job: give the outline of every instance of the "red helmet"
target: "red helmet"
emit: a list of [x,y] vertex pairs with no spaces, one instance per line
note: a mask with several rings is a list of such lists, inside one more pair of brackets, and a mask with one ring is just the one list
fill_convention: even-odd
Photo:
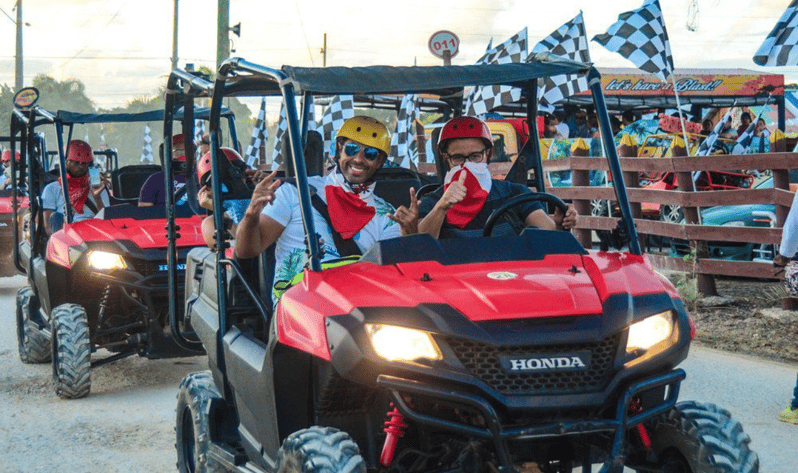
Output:
[[[203,179],[207,180],[209,178],[209,173],[211,170],[211,152],[206,152],[197,163],[196,170],[197,168],[197,174],[200,185],[206,185]],[[223,147],[219,148],[231,163],[239,163],[244,166],[247,166],[240,154],[231,148]],[[205,177],[207,173],[208,177]]]
[[446,140],[460,138],[479,138],[483,140],[488,148],[492,148],[493,145],[491,133],[486,123],[477,118],[468,116],[462,116],[451,119],[445,124],[441,130],[438,142],[439,149],[444,149]]
[[81,140],[73,140],[69,143],[66,158],[73,161],[87,163],[93,163],[93,154],[92,149],[89,144]]
[[[4,164],[11,161],[11,149],[7,149],[3,151],[1,160]],[[17,152],[15,152],[15,160],[18,162],[20,159],[20,154],[17,150]]]

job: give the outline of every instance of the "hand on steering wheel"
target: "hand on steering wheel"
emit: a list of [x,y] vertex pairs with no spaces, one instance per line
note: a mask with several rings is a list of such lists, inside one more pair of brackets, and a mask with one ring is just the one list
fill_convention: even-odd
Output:
[[[487,220],[483,232],[483,236],[491,236],[494,227],[498,221],[502,217],[513,208],[535,201],[540,201],[553,204],[556,208],[560,209],[563,214],[567,213],[568,208],[567,204],[559,198],[551,194],[535,192],[531,192],[516,196],[506,201],[493,211]],[[518,235],[525,227],[511,224]]]

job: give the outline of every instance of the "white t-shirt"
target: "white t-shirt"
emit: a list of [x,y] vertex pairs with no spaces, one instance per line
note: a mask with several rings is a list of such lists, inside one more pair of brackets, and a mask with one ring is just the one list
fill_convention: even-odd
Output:
[[[42,196],[42,209],[49,210],[61,213],[66,217],[64,195],[60,184],[57,180],[49,184],[43,189]],[[73,207],[73,220],[75,222],[92,218],[95,216],[95,212],[90,209],[89,206],[84,204],[82,213],[79,214]],[[104,206],[110,206],[108,190],[104,190],[101,194],[101,199]],[[94,203],[96,208],[96,201],[90,191],[87,199]]]
[[[290,184],[285,184],[276,189],[274,202],[264,208],[263,213],[286,227],[276,242],[275,253],[276,264],[274,281],[289,280],[303,269],[306,260],[304,239],[305,233],[299,203],[297,188]],[[362,193],[361,197],[376,209],[376,215],[352,238],[363,253],[378,241],[401,236],[401,227],[386,215],[395,211],[394,207],[382,199],[373,194],[374,184]],[[315,229],[323,241],[322,249],[324,253],[322,261],[332,260],[340,257],[329,226],[323,216],[314,207],[312,211]],[[308,178],[310,186],[318,190],[317,195],[326,203],[325,185],[338,185],[336,176],[332,173],[326,177],[312,176]]]

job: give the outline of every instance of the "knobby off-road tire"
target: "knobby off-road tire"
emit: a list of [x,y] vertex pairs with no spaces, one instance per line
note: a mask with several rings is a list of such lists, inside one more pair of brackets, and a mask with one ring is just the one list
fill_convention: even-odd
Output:
[[690,402],[677,403],[674,408],[653,420],[649,427],[653,448],[658,457],[663,473],[757,473],[759,469],[759,462],[757,454],[749,449],[750,438],[743,430],[742,425],[731,417],[729,412],[712,404]]
[[39,309],[38,301],[33,291],[29,286],[25,286],[18,291],[16,300],[17,320],[18,349],[20,358],[23,363],[45,363],[51,361],[51,343],[48,328],[39,326],[36,322],[32,320],[31,314]]
[[62,304],[54,309],[51,314],[52,326],[52,344],[53,372],[57,395],[66,399],[75,399],[87,396],[90,391],[90,367],[91,348],[86,311],[78,304]]
[[212,459],[208,454],[210,444],[209,405],[212,399],[221,399],[221,395],[214,384],[211,373],[206,371],[189,374],[182,379],[177,397],[176,418],[176,432],[177,468],[180,473],[220,473],[226,471],[222,466]]
[[331,427],[314,426],[295,432],[285,439],[278,455],[278,473],[365,473],[367,468],[357,445],[348,434]]

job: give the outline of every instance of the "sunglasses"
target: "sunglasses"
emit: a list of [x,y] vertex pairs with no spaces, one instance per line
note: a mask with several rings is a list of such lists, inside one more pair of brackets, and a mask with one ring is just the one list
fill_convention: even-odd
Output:
[[372,147],[366,147],[354,142],[347,142],[344,147],[345,154],[349,157],[354,157],[363,150],[363,154],[365,158],[369,161],[374,161],[378,158],[380,154],[380,150],[376,148]]

